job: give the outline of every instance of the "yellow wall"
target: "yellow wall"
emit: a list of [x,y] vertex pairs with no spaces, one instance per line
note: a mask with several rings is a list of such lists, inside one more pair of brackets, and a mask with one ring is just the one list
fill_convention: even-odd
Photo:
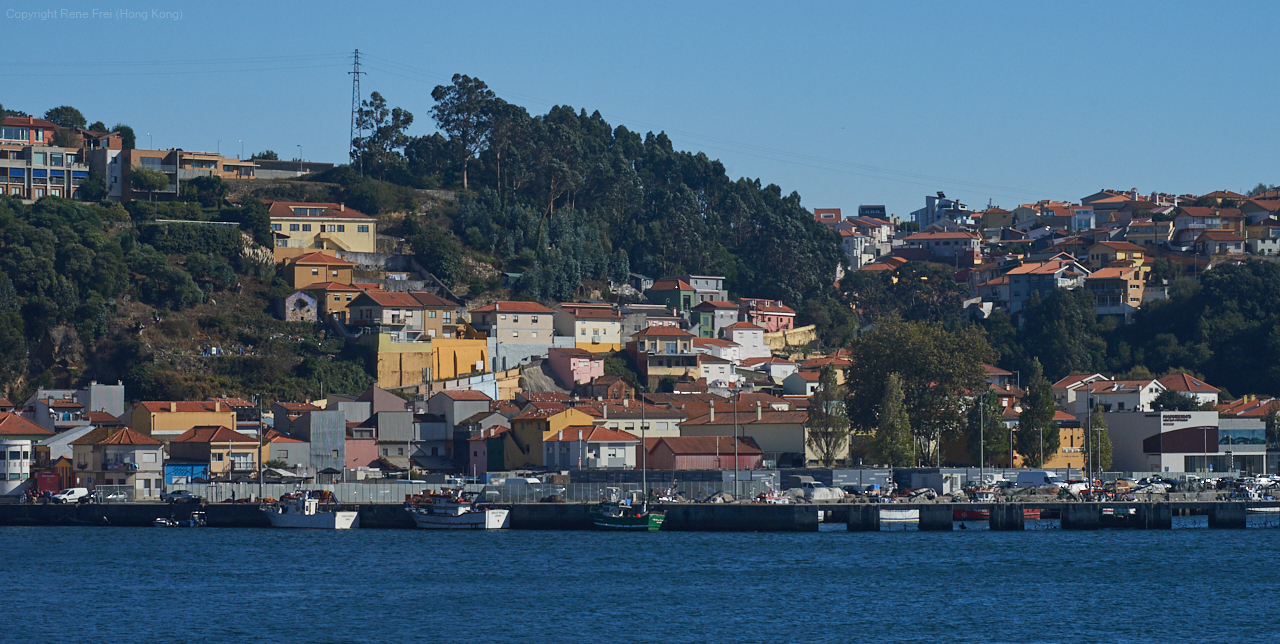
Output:
[[[288,237],[288,247],[293,248],[343,250],[370,253],[376,252],[376,220],[370,219],[311,217],[271,217],[271,224],[280,224],[280,229],[273,232]],[[325,229],[331,225],[342,225],[344,232],[330,232]],[[299,230],[295,231],[290,230],[291,224],[298,224]],[[300,230],[303,225],[309,225],[312,230],[306,231]],[[367,232],[359,232],[359,226],[367,226]]]
[[622,350],[622,343],[593,343],[588,341],[586,342],[577,342],[575,346],[579,349],[594,353],[613,353]]
[[1070,468],[1079,469],[1083,468],[1085,454],[1081,451],[1069,451],[1067,450],[1081,449],[1083,445],[1083,428],[1059,428],[1060,446],[1059,451],[1051,455],[1047,455],[1043,467],[1047,469],[1061,469]]
[[182,433],[198,426],[219,426],[235,428],[235,412],[230,410],[219,412],[210,411],[204,412],[170,412],[166,411],[150,412],[141,407],[136,407],[132,419],[132,428],[136,431],[148,435],[155,433]]
[[[545,418],[512,420],[512,431],[502,433],[504,444],[504,465],[507,470],[543,466],[543,441],[569,425],[593,425],[594,417],[571,408]],[[528,448],[528,454],[519,448],[519,444]]]
[[455,379],[461,376],[476,373],[476,364],[481,363],[479,373],[488,372],[489,358],[487,340],[472,340],[452,338],[438,338],[430,342],[432,347],[431,380],[446,380]]
[[[335,282],[348,285],[352,283],[352,267],[344,265],[338,266],[323,264],[292,264],[288,272],[293,288],[301,290],[315,283]],[[314,269],[318,274],[312,275]]]

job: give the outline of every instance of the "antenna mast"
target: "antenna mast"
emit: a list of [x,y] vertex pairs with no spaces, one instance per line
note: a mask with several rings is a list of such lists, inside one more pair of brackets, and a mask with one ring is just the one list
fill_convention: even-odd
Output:
[[[353,86],[349,144],[349,155],[352,160],[357,157],[355,143],[358,134],[360,139],[363,139],[363,128],[360,122],[359,113],[361,96],[360,83],[360,76],[365,73],[360,70],[359,50],[355,49],[353,55],[353,71],[347,72],[353,76]],[[359,162],[359,171],[363,175],[362,156]]]

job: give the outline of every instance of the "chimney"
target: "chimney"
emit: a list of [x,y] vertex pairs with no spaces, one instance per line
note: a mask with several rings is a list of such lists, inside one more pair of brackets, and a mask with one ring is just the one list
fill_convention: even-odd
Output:
[[557,441],[561,441],[563,438],[563,430],[559,430],[557,433]]
[[758,400],[756,403],[756,420],[759,421],[762,419],[762,405]]
[[609,406],[607,403],[602,405],[603,417],[607,422],[608,419],[608,410]]
[[215,401],[215,412],[221,412],[221,404],[219,401]]
[[709,409],[709,422],[714,423],[715,419],[715,408],[714,401],[711,401]]
[[343,202],[344,203],[340,203],[340,206],[339,211],[341,212],[345,212],[345,203]]
[[577,430],[578,436],[578,441],[582,441],[583,439],[582,432],[581,428]]
[[177,412],[177,406],[176,402],[170,402],[169,405],[169,411],[172,413]]

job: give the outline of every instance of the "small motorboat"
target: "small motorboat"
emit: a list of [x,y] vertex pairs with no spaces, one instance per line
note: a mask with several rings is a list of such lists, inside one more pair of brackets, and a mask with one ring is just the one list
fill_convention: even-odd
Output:
[[355,511],[339,511],[335,502],[332,508],[321,508],[319,495],[305,490],[299,490],[284,496],[277,502],[263,506],[261,510],[265,513],[272,527],[328,529],[349,529],[359,527],[359,514]]
[[191,513],[189,519],[185,520],[181,520],[170,517],[160,517],[153,520],[153,527],[202,527],[206,525],[205,512],[201,511]]
[[419,505],[407,504],[406,508],[413,517],[416,527],[430,529],[500,529],[509,528],[509,510],[478,507],[464,497],[461,490],[443,490],[439,493],[430,494],[426,503]]

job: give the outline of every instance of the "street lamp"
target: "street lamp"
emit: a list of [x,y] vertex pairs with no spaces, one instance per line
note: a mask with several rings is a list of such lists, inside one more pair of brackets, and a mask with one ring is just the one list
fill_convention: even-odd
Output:
[[241,148],[241,152],[239,156],[238,155],[238,160],[243,160],[244,153],[244,149],[243,140],[237,140],[240,144]]
[[299,143],[297,146],[298,150],[299,172],[300,176],[302,173],[303,166],[302,161],[301,146]]
[[149,149],[154,149],[154,146],[153,137],[151,133],[146,133],[149,138]]

